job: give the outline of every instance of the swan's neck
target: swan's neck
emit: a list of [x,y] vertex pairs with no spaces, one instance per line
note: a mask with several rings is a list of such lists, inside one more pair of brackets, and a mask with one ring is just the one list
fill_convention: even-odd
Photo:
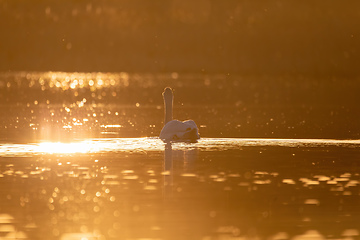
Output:
[[166,94],[166,92],[165,91],[164,98],[164,104],[165,114],[164,125],[173,119],[173,96],[171,91],[171,94]]

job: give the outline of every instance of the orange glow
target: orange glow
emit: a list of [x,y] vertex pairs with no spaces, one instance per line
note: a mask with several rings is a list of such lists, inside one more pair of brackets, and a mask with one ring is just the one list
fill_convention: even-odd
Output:
[[84,142],[67,143],[63,143],[57,142],[58,143],[50,142],[40,143],[38,146],[37,150],[42,153],[47,153],[51,154],[56,153],[62,153],[66,154],[71,153],[78,153],[95,152],[99,151],[99,148],[95,146],[97,145],[95,144],[91,144],[90,142],[86,141]]
[[[100,138],[81,141],[76,141],[68,143],[58,142],[44,142],[36,144],[6,144],[0,145],[0,156],[10,156],[14,155],[18,156],[30,154],[62,154],[85,153],[108,152],[132,152],[155,151],[164,151],[164,143],[158,138]],[[232,138],[202,138],[196,143],[182,143],[180,142],[172,144],[172,150],[179,150],[204,149],[211,151],[237,149],[244,147],[249,147],[276,146],[289,148],[306,147],[315,147],[338,146],[352,148],[360,146],[360,140],[343,140],[321,139],[278,139],[254,138],[250,139]]]

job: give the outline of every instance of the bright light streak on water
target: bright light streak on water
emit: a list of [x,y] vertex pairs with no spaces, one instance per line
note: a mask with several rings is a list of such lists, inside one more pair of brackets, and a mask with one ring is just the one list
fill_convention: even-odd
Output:
[[15,155],[38,154],[61,154],[84,153],[109,152],[123,152],[146,151],[158,150],[162,149],[162,142],[160,139],[150,138],[119,138],[109,139],[103,138],[105,139],[94,139],[81,141],[77,141],[69,143],[53,142],[46,142],[30,144],[4,144],[0,146],[0,156]]
[[49,154],[56,153],[65,153],[63,154],[70,153],[79,153],[94,152],[99,151],[99,150],[96,145],[87,142],[71,143],[64,143],[56,142],[58,143],[50,142],[44,142],[46,143],[41,143],[35,148],[35,152],[46,153],[51,153]]
[[[0,156],[18,156],[30,154],[62,154],[85,153],[116,152],[131,152],[154,151],[160,151],[164,150],[164,144],[159,138],[103,138],[99,139],[92,139],[81,141],[75,141],[70,143],[52,142],[47,142],[23,144],[4,144],[0,145]],[[321,139],[259,139],[223,138],[202,138],[196,143],[173,143],[171,147],[175,150],[202,149],[209,151],[218,151],[234,149],[240,149],[244,147],[278,146],[279,147],[320,147],[333,146],[353,148],[360,147],[360,140],[343,140]]]

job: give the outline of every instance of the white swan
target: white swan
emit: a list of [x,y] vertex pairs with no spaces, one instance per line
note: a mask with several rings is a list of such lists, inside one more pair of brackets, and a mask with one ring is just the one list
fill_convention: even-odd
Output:
[[182,122],[178,120],[172,120],[173,116],[172,114],[173,110],[173,93],[171,88],[167,87],[163,93],[165,113],[165,119],[164,126],[161,131],[159,138],[165,142],[174,141],[195,141],[200,138],[197,127],[196,123],[192,120],[188,120]]

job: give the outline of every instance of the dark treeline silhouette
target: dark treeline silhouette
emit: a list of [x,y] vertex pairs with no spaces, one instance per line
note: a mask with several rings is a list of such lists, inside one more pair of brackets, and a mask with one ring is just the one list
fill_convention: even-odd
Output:
[[359,18],[360,1],[350,1],[345,4],[338,1],[272,1],[228,0],[224,1],[206,0],[193,1],[167,0],[149,1],[145,0],[97,1],[42,1],[30,2],[23,0],[8,1],[2,0],[0,4],[0,25],[1,29],[0,48],[0,71],[105,71],[116,72],[120,71],[135,72],[227,72],[245,74],[284,74],[333,75],[342,76],[357,75],[359,62],[359,42],[360,30],[357,25]]

